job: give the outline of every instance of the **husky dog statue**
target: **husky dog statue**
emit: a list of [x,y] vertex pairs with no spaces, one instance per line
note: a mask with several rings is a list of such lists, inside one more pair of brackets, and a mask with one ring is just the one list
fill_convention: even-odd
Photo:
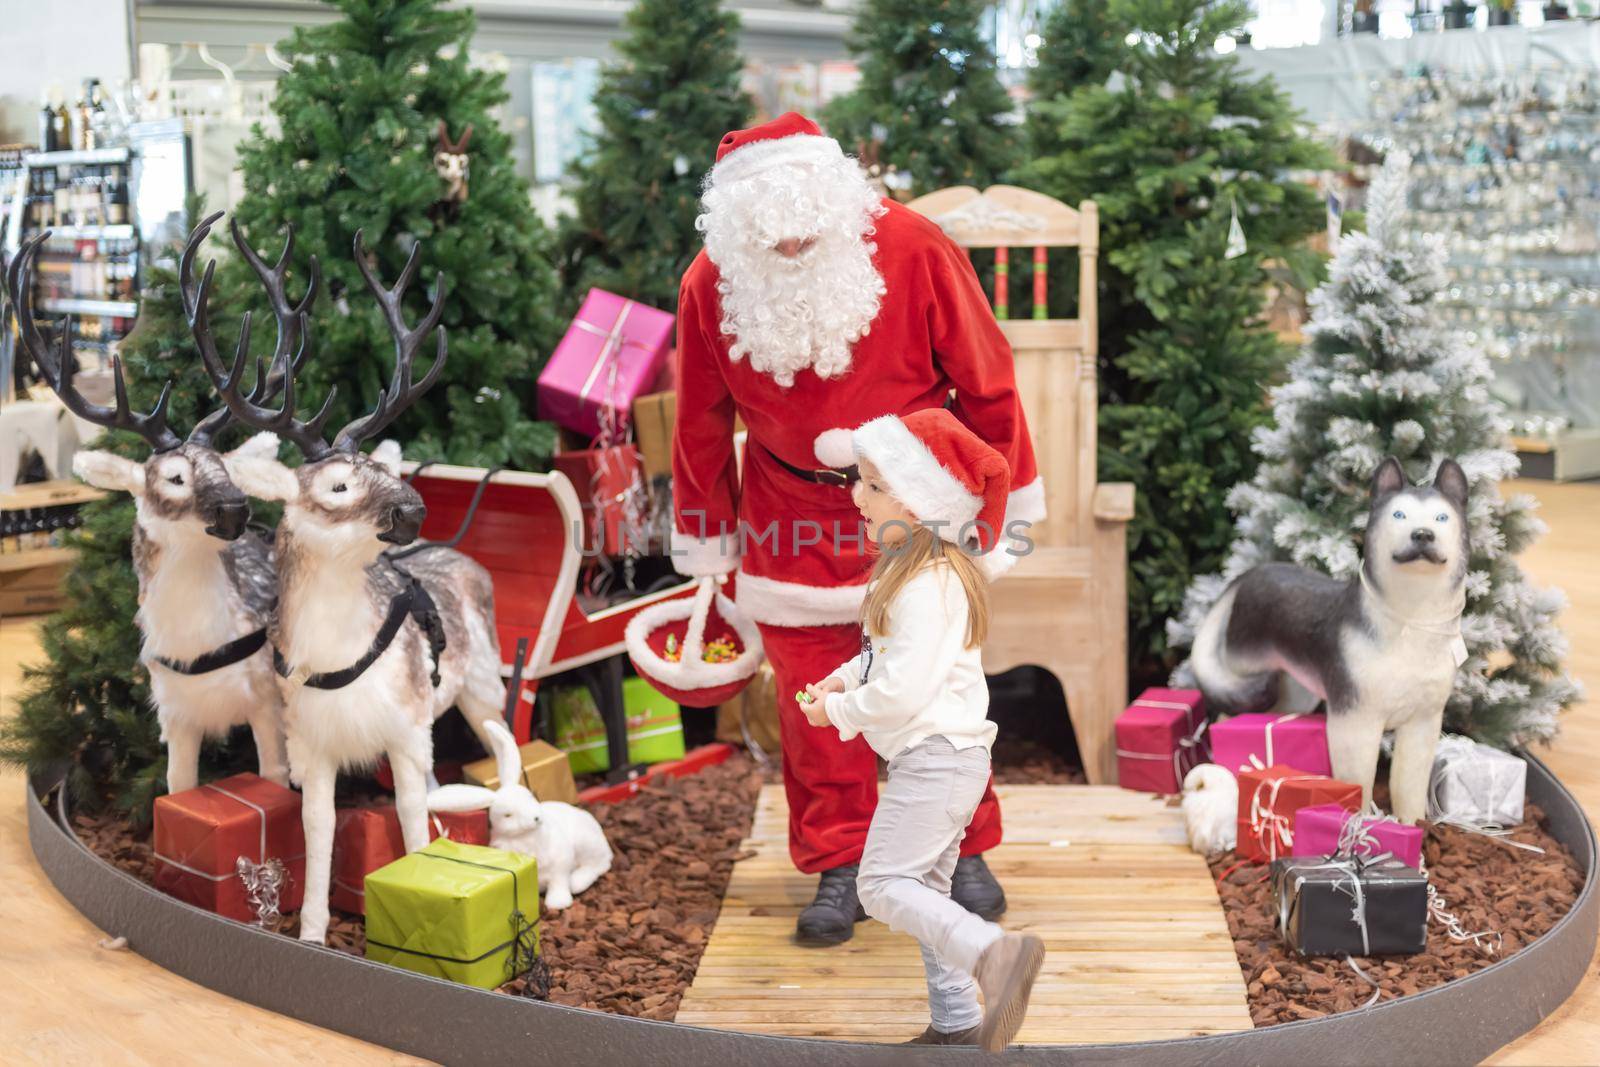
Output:
[[1361,569],[1356,578],[1341,582],[1293,564],[1260,564],[1232,582],[1201,623],[1193,648],[1192,665],[1208,707],[1235,714],[1273,710],[1285,674],[1328,705],[1327,730],[1333,774],[1339,779],[1361,785],[1369,803],[1384,731],[1395,731],[1390,781],[1394,815],[1404,822],[1423,818],[1434,751],[1457,667],[1467,658],[1460,632],[1469,551],[1466,476],[1454,460],[1444,459],[1431,486],[1410,486],[1399,461],[1390,456],[1375,473]]

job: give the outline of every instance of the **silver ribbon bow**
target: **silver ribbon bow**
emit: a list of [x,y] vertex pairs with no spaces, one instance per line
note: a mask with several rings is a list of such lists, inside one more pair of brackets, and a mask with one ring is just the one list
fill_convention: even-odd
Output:
[[256,915],[255,925],[266,927],[275,927],[282,917],[280,910],[281,892],[287,880],[287,874],[283,864],[278,858],[271,858],[259,863],[240,855],[236,861],[236,872],[243,884],[249,902]]

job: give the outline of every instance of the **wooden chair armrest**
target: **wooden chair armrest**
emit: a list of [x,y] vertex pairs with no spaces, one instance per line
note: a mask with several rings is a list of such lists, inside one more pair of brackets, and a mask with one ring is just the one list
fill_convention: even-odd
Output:
[[1135,509],[1134,499],[1135,488],[1132,483],[1099,483],[1096,488],[1093,498],[1093,513],[1096,521],[1129,521],[1133,517]]

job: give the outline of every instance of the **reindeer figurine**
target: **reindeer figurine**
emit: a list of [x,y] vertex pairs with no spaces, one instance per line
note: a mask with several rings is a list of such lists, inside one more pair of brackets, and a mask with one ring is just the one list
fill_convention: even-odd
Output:
[[[136,501],[132,554],[139,587],[137,622],[143,638],[140,657],[149,672],[152,695],[167,750],[167,790],[171,794],[197,786],[199,750],[204,738],[223,736],[233,727],[248,722],[254,735],[260,776],[287,785],[280,697],[266,643],[266,628],[277,590],[269,547],[245,526],[251,513],[247,499],[231,480],[225,466],[229,458],[274,456],[279,442],[272,433],[259,433],[227,457],[214,450],[213,440],[233,418],[225,405],[201,420],[183,441],[165,423],[171,382],[148,415],[130,411],[120,360],[113,360],[115,406],[105,407],[88,402],[72,385],[65,330],[60,351],[53,355],[38,333],[32,307],[32,264],[47,231],[24,245],[6,275],[22,342],[46,381],[72,413],[99,426],[136,432],[152,447],[150,457],[140,464],[107,451],[78,451],[73,464],[76,475],[99,488],[130,493]],[[285,359],[296,335],[296,319],[310,308],[319,285],[315,259],[306,296],[293,307],[284,295],[286,266],[293,243],[292,232],[277,267],[268,269],[235,231],[234,240],[268,288],[278,324],[277,354]],[[256,401],[272,396],[283,378],[258,379]],[[183,255],[184,296],[191,297],[186,275],[197,237]],[[213,215],[195,232],[202,237],[218,216]]]
[[[299,937],[320,943],[326,934],[336,775],[343,768],[370,766],[386,754],[392,769],[403,839],[408,853],[427,844],[426,782],[432,765],[432,722],[453,705],[460,707],[489,752],[495,750],[486,723],[498,720],[505,696],[488,571],[459,552],[441,547],[418,553],[399,563],[381,555],[386,545],[406,545],[417,537],[426,512],[419,493],[399,477],[399,447],[384,441],[369,457],[360,450],[432,385],[443,369],[447,350],[445,329],[439,328],[434,363],[418,383],[411,382],[414,359],[443,312],[443,275],[438,275],[432,308],[414,330],[405,324],[401,301],[418,269],[421,247],[415,245],[395,287],[387,290],[372,272],[359,231],[354,240],[356,263],[383,311],[396,346],[394,375],[372,412],[339,430],[331,446],[322,437],[333,395],[309,422],[296,420],[293,377],[285,376],[282,408],[274,411],[240,392],[249,322],[230,371],[224,367],[206,329],[195,332],[208,374],[236,417],[258,430],[276,432],[299,447],[306,461],[293,470],[263,455],[238,456],[229,469],[247,493],[286,504],[276,537],[279,602],[270,634],[285,692],[288,751],[293,777],[301,787],[308,868]],[[206,286],[202,284],[199,305],[203,323]]]
[[434,157],[434,164],[437,175],[446,183],[446,194],[439,203],[452,220],[467,199],[470,165],[467,147],[473,132],[473,126],[469,123],[459,140],[452,142],[449,136],[447,123],[440,119],[436,133],[437,147]]

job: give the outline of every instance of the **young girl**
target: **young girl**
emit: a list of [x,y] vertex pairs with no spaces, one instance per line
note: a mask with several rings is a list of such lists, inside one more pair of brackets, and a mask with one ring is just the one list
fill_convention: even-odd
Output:
[[1007,934],[949,899],[951,880],[962,838],[990,778],[990,751],[997,727],[987,719],[988,696],[980,655],[989,616],[987,582],[969,551],[992,550],[998,537],[1010,482],[1006,461],[943,408],[871,420],[851,435],[860,477],[852,493],[878,555],[864,602],[862,652],[796,697],[812,726],[837,728],[843,741],[861,734],[888,763],[888,776],[870,826],[856,883],[864,911],[921,942],[929,994],[931,1025],[913,1044],[975,1044],[1000,1052],[1016,1036],[1043,959],[1043,942],[1031,935]]

